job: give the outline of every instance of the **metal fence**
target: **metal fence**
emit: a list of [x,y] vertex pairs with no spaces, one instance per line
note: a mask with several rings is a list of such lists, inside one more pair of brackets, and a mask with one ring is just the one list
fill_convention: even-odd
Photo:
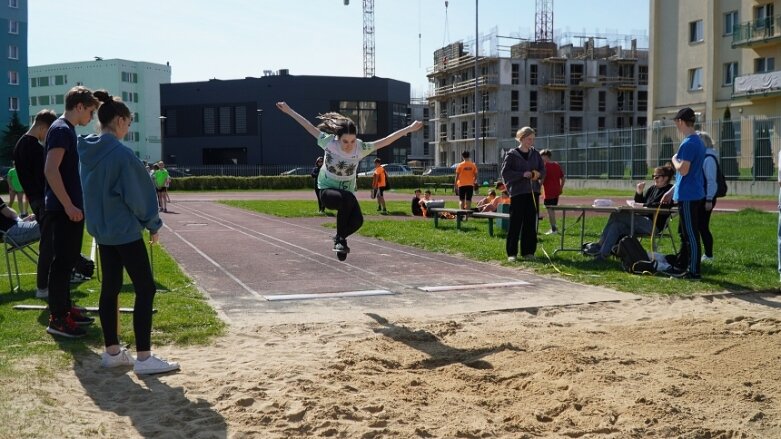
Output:
[[[563,166],[569,178],[609,179],[631,179],[648,177],[654,167],[668,163],[677,150],[682,137],[672,122],[668,121],[648,127],[546,136],[538,135],[535,142],[536,150],[549,149],[553,151],[553,158]],[[781,125],[781,117],[768,117],[750,116],[732,120],[718,120],[697,124],[696,129],[710,133],[715,147],[719,152],[721,169],[728,180],[771,180],[777,178],[777,167],[775,162],[781,143],[778,129]],[[515,139],[501,141],[500,147],[508,149],[516,146]]]
[[[672,122],[668,121],[647,127],[545,136],[540,132],[536,138],[535,146],[538,150],[549,149],[553,151],[553,159],[561,164],[569,178],[608,179],[635,179],[648,177],[654,167],[667,163],[676,151],[682,137]],[[695,127],[710,134],[719,153],[721,169],[727,179],[755,181],[772,180],[777,178],[777,167],[775,159],[781,146],[781,137],[778,129],[781,125],[781,116],[771,117],[749,116],[731,120],[715,120],[699,124]],[[169,167],[173,177],[196,175],[246,176],[279,175],[292,170],[294,175],[309,175],[313,164],[292,164],[288,165],[211,165],[193,166],[181,165]],[[508,150],[518,145],[514,139],[506,139],[499,142],[499,147]],[[366,165],[361,170],[371,169]]]

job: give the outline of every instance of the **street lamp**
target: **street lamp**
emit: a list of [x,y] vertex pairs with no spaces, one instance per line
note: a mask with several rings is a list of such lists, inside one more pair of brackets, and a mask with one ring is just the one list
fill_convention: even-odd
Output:
[[258,108],[256,111],[257,111],[258,121],[258,132],[260,148],[260,165],[264,165],[263,143],[262,130],[262,121],[263,109]]
[[161,159],[164,157],[166,157],[164,149],[164,132],[165,122],[167,118],[163,115],[159,116],[160,124],[160,140],[161,146],[160,155]]

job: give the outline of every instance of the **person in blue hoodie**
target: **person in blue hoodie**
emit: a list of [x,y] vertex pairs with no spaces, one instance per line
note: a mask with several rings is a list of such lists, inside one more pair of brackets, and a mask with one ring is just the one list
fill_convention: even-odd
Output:
[[[157,243],[162,221],[159,216],[155,187],[142,163],[131,150],[120,142],[128,132],[132,122],[131,110],[119,99],[100,89],[93,94],[101,103],[98,109],[100,133],[79,137],[77,149],[81,164],[80,174],[84,195],[84,212],[88,231],[99,244],[100,260],[103,275],[101,288],[99,312],[105,347],[101,363],[102,367],[133,367],[136,374],[143,375],[168,372],[179,369],[178,363],[168,361],[152,354],[151,347],[151,335],[153,302],[156,290],[143,235],[144,229],[149,230],[152,245]],[[136,340],[137,359],[121,346],[118,339],[118,297],[123,281],[123,268],[127,271],[135,290],[133,323]]]

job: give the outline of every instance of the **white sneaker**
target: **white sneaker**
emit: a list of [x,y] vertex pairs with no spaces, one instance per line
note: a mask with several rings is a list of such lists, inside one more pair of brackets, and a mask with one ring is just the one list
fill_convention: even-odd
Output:
[[556,234],[559,232],[556,230],[550,229],[552,230],[547,231],[545,234],[545,235],[549,235]]
[[121,348],[120,352],[116,355],[112,355],[107,352],[103,352],[101,356],[101,367],[105,368],[124,367],[128,367],[133,366],[135,359],[129,352],[126,348]]
[[709,257],[705,255],[704,254],[701,258],[701,262],[707,263],[711,263],[714,261],[714,257]]
[[178,362],[171,362],[156,356],[153,353],[150,357],[143,361],[136,359],[134,365],[134,372],[139,375],[146,375],[164,373],[180,369]]
[[507,259],[508,262],[516,262],[517,258],[514,256],[509,256]]
[[48,293],[48,288],[44,289],[37,289],[36,292],[35,297],[41,299],[47,299],[48,297],[49,291]]

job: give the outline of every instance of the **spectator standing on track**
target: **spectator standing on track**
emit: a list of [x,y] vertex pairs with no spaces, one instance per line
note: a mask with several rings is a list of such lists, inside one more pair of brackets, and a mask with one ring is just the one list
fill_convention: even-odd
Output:
[[475,186],[477,184],[478,172],[477,165],[471,160],[469,151],[463,151],[462,156],[463,160],[456,166],[454,186],[455,185],[460,202],[460,208],[466,210],[470,209]]
[[326,113],[318,117],[322,122],[316,127],[305,118],[296,112],[286,102],[277,102],[277,108],[292,118],[317,140],[318,145],[324,150],[324,164],[321,168],[318,177],[318,187],[321,191],[321,198],[326,208],[337,210],[337,222],[333,248],[339,260],[344,261],[350,251],[346,238],[357,231],[363,223],[363,215],[354,193],[356,189],[356,174],[360,160],[375,151],[391,144],[400,138],[423,127],[422,122],[418,121],[379,140],[372,142],[364,142],[356,137],[357,128],[352,120],[337,113]]
[[86,332],[80,326],[92,324],[94,319],[84,315],[72,303],[70,291],[70,279],[72,270],[80,259],[84,227],[83,204],[83,196],[79,173],[79,159],[77,151],[77,139],[75,125],[84,126],[89,124],[99,103],[90,90],[81,86],[70,88],[65,97],[65,113],[52,124],[47,133],[46,140],[46,156],[44,172],[46,178],[45,209],[41,233],[51,240],[53,257],[49,272],[48,286],[49,290],[48,299],[50,315],[47,333],[71,338],[84,336]]
[[[87,229],[99,245],[102,278],[99,311],[105,347],[101,363],[103,367],[133,367],[136,374],[143,375],[168,372],[179,369],[178,363],[170,362],[152,354],[151,339],[153,304],[156,289],[143,235],[144,228],[149,230],[152,245],[158,242],[158,232],[162,226],[153,184],[149,179],[142,163],[131,150],[120,142],[130,129],[132,118],[129,108],[120,100],[101,90],[94,93],[101,103],[98,112],[100,133],[79,138],[78,151],[82,164],[80,174],[84,192]],[[118,298],[123,282],[123,274],[126,269],[135,290],[133,325],[136,340],[137,360],[118,342]]]
[[323,204],[320,196],[320,192],[317,186],[317,179],[321,168],[323,164],[323,157],[317,157],[315,164],[310,174],[311,178],[313,179],[314,189],[316,196],[318,204],[318,211],[321,215],[325,213],[325,208]]
[[537,216],[538,212],[536,195],[539,191],[539,182],[545,175],[545,168],[544,163],[538,151],[534,148],[535,132],[531,127],[524,127],[516,132],[516,140],[520,144],[505,155],[501,170],[501,175],[511,198],[510,209],[510,218],[506,242],[506,250],[508,261],[513,262],[517,259],[518,253],[519,237],[521,254],[524,259],[533,259],[537,244]]
[[[33,124],[29,129],[18,141],[13,152],[14,160],[19,178],[23,186],[32,211],[38,224],[42,224],[44,215],[45,189],[46,179],[44,173],[44,168],[46,153],[44,143],[50,126],[58,119],[55,112],[48,109],[40,110],[35,116]],[[44,234],[40,238],[36,275],[36,297],[45,300],[48,296],[48,276],[53,255],[52,252],[50,235]]]
[[372,197],[377,199],[378,204],[377,211],[382,213],[383,215],[387,215],[387,211],[384,196],[384,191],[387,186],[387,174],[385,170],[381,165],[381,159],[375,158],[374,162],[375,168],[372,180]]
[[[557,206],[561,194],[563,190],[566,179],[563,171],[559,163],[552,160],[552,153],[549,149],[545,149],[539,152],[545,164],[545,176],[542,183],[544,191],[544,206]],[[558,232],[556,221],[555,211],[548,209],[548,214],[550,225],[550,229],[545,235],[554,234]]]

